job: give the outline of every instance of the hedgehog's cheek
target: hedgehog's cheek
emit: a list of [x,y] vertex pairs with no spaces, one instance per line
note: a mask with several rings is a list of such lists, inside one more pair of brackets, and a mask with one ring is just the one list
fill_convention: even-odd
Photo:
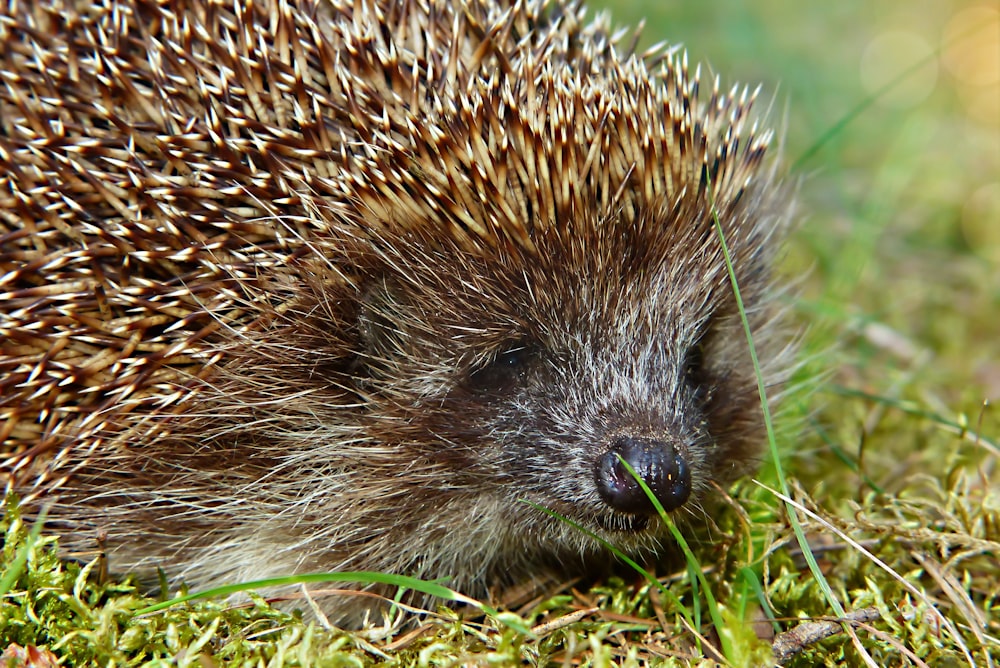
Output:
[[[656,513],[656,508],[645,491],[637,480],[636,476],[644,482],[666,512],[670,512],[682,506],[691,494],[691,475],[687,460],[677,448],[663,441],[648,438],[620,437],[612,444],[611,449],[597,460],[594,474],[597,491],[608,506],[619,512],[636,515],[650,515]],[[626,462],[635,473],[634,477],[625,464]]]

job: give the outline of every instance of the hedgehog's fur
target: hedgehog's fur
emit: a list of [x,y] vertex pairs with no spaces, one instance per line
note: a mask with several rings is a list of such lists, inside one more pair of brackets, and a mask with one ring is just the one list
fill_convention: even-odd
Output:
[[[610,509],[595,489],[595,462],[616,438],[635,436],[675,443],[691,469],[692,509],[711,484],[728,482],[757,464],[761,436],[757,389],[712,217],[714,202],[771,381],[781,376],[769,265],[789,208],[764,155],[770,135],[755,129],[747,90],[703,94],[675,49],[638,56],[575,5],[481,0],[132,0],[15,2],[0,13],[0,428],[9,483],[30,510],[51,499],[49,520],[70,553],[90,553],[103,531],[113,570],[147,572],[158,566],[195,587],[305,571],[374,569],[439,579],[471,594],[605,554],[589,537],[520,500],[552,508],[628,550],[657,544],[664,530]],[[353,621],[371,598],[325,599],[335,620]]]

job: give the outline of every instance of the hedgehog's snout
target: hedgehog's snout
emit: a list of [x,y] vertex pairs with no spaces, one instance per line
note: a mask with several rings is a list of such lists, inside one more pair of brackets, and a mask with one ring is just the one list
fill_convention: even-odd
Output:
[[666,511],[672,511],[682,506],[691,494],[691,478],[689,466],[684,456],[672,445],[661,440],[625,436],[619,438],[613,442],[609,451],[598,459],[595,471],[596,486],[601,498],[612,508],[619,512],[638,515],[654,514],[656,509],[641,486],[625,466],[622,460],[630,465],[637,476],[643,480]]

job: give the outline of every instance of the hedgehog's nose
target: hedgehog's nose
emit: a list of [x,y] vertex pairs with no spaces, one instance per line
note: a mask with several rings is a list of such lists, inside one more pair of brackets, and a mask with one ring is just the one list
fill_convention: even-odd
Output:
[[666,511],[675,510],[685,503],[691,492],[690,472],[686,461],[673,446],[658,440],[641,438],[623,437],[614,442],[610,451],[598,460],[595,473],[595,478],[598,491],[603,500],[617,511],[632,514],[655,514],[655,508],[640,485],[618,457],[627,462],[646,484]]

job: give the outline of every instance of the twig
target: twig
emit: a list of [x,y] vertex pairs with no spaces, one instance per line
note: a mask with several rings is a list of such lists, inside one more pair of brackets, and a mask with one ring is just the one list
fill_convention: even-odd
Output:
[[869,607],[848,613],[841,619],[810,622],[805,622],[788,631],[778,634],[772,643],[772,647],[777,664],[783,664],[813,644],[842,631],[844,622],[857,624],[874,621],[880,618],[880,614],[876,607]]

